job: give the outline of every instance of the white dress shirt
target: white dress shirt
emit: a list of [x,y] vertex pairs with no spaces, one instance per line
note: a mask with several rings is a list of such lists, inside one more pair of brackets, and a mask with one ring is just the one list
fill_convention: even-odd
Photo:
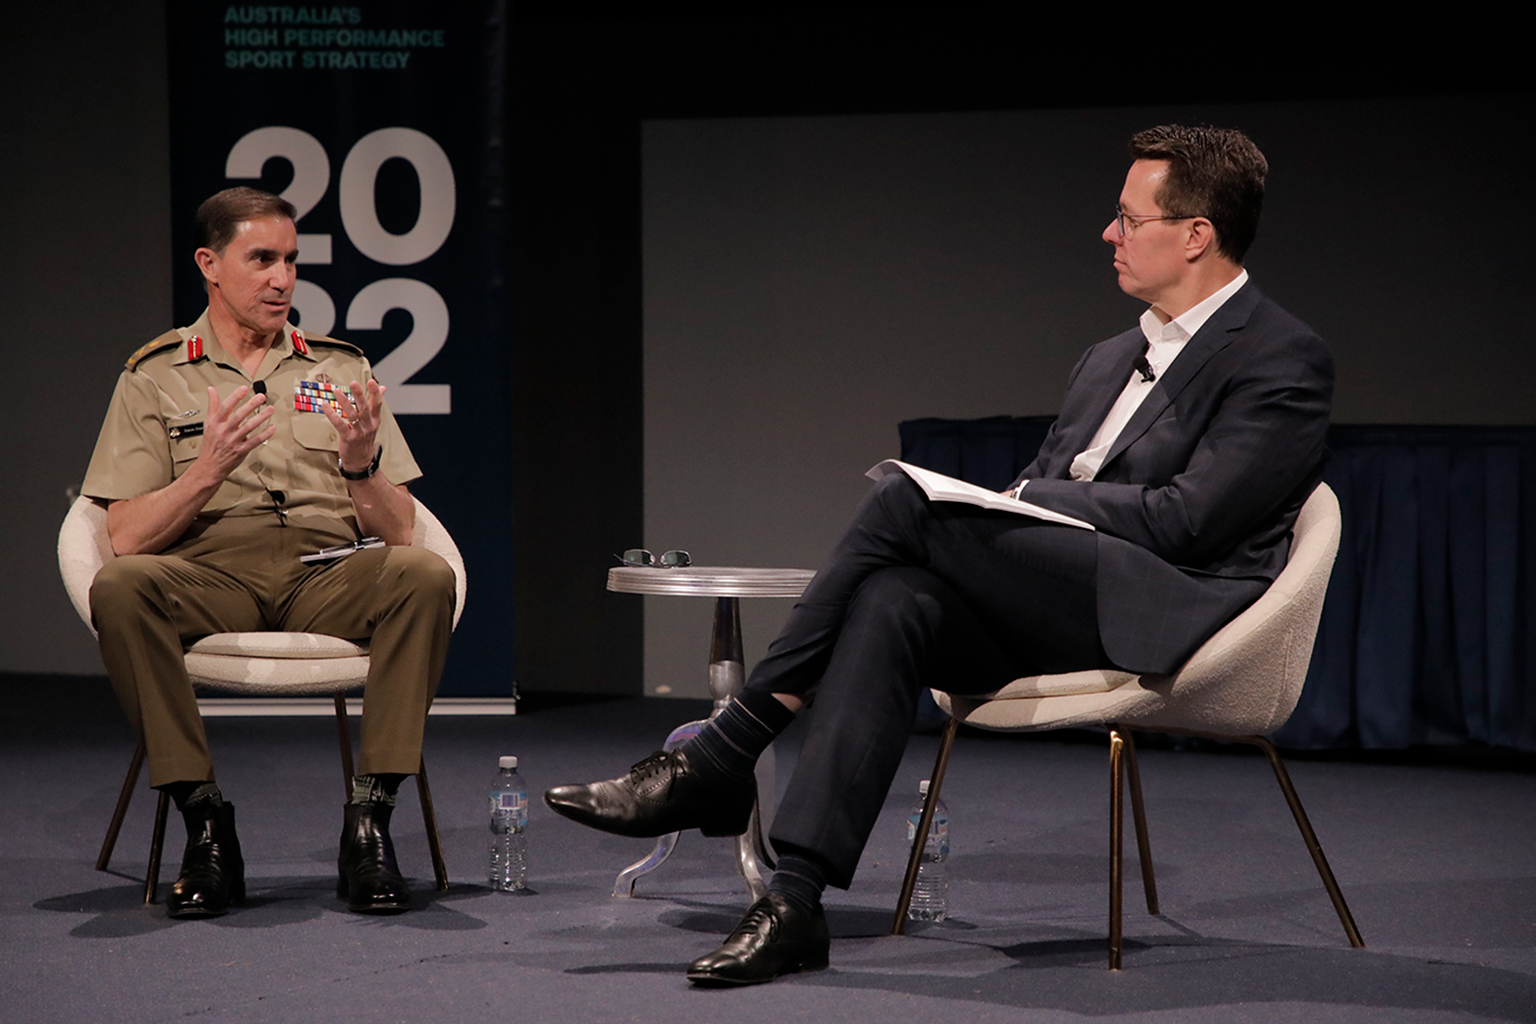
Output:
[[1243,269],[1236,278],[1173,320],[1163,323],[1151,306],[1140,317],[1140,327],[1149,344],[1145,357],[1155,376],[1152,381],[1144,380],[1140,372],[1134,372],[1085,450],[1077,455],[1070,467],[1070,477],[1075,480],[1092,480],[1102,466],[1106,456],[1123,430],[1152,389],[1182,351],[1189,340],[1224,303],[1248,282],[1248,273]]

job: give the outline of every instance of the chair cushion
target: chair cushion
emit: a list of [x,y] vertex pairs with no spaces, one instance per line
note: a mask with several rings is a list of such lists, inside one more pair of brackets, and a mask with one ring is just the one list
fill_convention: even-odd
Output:
[[306,659],[300,658],[269,659],[204,655],[190,652],[185,656],[188,674],[197,691],[256,696],[310,696],[331,695],[363,687],[366,682],[371,660],[367,657]]
[[1094,669],[1067,673],[1026,677],[1014,680],[994,693],[978,699],[1004,700],[1077,695],[1108,692],[1139,678],[1136,674],[1116,670]]
[[296,632],[242,632],[213,634],[199,640],[188,649],[188,653],[243,658],[316,659],[368,656],[368,646],[331,636]]

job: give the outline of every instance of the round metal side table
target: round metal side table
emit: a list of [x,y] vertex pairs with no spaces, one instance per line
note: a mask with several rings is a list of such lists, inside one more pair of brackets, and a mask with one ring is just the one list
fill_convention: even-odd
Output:
[[[608,570],[607,590],[618,592],[656,595],[714,597],[715,607],[708,668],[709,688],[715,705],[710,717],[718,715],[745,684],[739,597],[798,598],[815,574],[813,570],[693,566],[677,568],[622,566]],[[757,776],[758,798],[746,833],[735,840],[736,864],[754,902],[765,894],[764,872],[774,865],[764,837],[767,827],[763,819],[772,813],[774,790],[774,764],[771,746],[758,761]],[[659,837],[652,852],[618,874],[612,891],[616,897],[631,897],[637,879],[661,866],[676,846],[680,832]],[[708,720],[698,720],[681,725],[668,736],[663,748],[670,751],[698,733]]]

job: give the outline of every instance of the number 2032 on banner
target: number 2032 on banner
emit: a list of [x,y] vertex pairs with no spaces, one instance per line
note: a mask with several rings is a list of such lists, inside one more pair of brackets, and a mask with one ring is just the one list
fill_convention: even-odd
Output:
[[[376,130],[359,139],[344,159],[337,185],[341,222],[349,241],[362,255],[379,264],[402,268],[426,260],[443,245],[452,227],[456,205],[455,178],[446,153],[430,136],[411,128],[393,127]],[[449,334],[449,310],[439,292],[426,282],[401,276],[374,280],[355,295],[347,309],[345,327],[349,330],[377,330],[388,310],[403,309],[414,319],[411,334],[373,368],[377,378],[389,388],[389,404],[394,413],[447,414],[451,411],[451,385],[410,383],[409,379],[442,350]],[[225,175],[231,179],[259,178],[268,158],[285,158],[293,168],[293,180],[281,195],[296,208],[296,225],[322,199],[330,183],[330,160],[322,144],[310,133],[292,127],[270,126],[250,131],[235,143],[226,159]],[[379,221],[374,191],[380,166],[395,157],[409,162],[419,180],[420,206],[416,223],[402,235],[389,232]],[[306,332],[329,335],[336,325],[336,307],[331,295],[315,283],[300,279],[295,286],[292,303]],[[299,233],[299,264],[329,265],[332,261],[332,235]]]

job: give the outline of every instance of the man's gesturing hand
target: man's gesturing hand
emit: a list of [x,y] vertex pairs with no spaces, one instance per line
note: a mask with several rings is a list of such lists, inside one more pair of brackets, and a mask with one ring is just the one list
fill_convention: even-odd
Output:
[[199,511],[254,448],[274,436],[277,426],[268,422],[275,413],[271,406],[258,410],[266,398],[262,394],[248,395],[249,388],[242,384],[222,404],[214,387],[208,387],[208,402],[198,454],[189,469],[166,486],[130,499],[112,501],[108,507],[107,528],[114,551],[119,555],[160,552],[182,535]]
[[324,407],[324,413],[338,433],[338,455],[342,468],[349,473],[365,472],[372,463],[377,450],[376,437],[382,416],[383,398],[386,388],[373,379],[369,379],[366,388],[355,380],[350,383],[350,394],[337,390],[337,404]]
[[411,544],[415,514],[413,501],[405,485],[391,483],[384,473],[369,473],[380,450],[377,438],[384,412],[383,397],[387,388],[370,378],[365,386],[353,380],[347,393],[338,389],[333,403],[322,410],[337,433],[339,466],[347,478],[346,485],[352,500],[359,530],[364,534],[382,537],[390,546]]
[[221,482],[242,463],[252,450],[275,435],[277,426],[268,422],[274,414],[274,408],[257,409],[267,400],[264,394],[247,394],[250,390],[245,384],[232,391],[228,399],[221,404],[215,387],[208,387],[208,407],[204,422],[203,440],[197,459]]

